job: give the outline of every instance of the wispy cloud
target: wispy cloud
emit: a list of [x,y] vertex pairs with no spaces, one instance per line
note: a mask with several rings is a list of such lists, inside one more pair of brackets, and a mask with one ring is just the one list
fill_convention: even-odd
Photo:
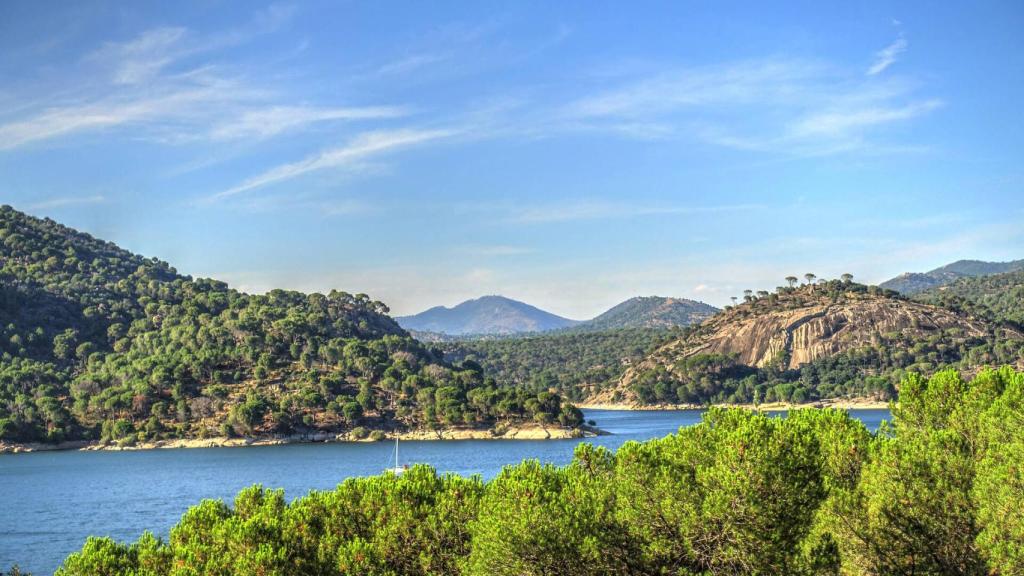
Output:
[[338,169],[351,166],[374,156],[444,138],[454,135],[456,131],[439,129],[432,130],[400,129],[363,133],[342,146],[324,151],[299,161],[277,166],[250,178],[235,186],[211,196],[209,200],[218,200],[238,195],[258,188],[293,179],[311,172],[329,169]]
[[450,59],[450,55],[435,53],[422,53],[408,56],[394,61],[388,62],[378,67],[373,74],[375,76],[386,76],[398,74],[405,74],[432,64],[443,62]]
[[581,201],[576,202],[512,208],[504,221],[512,223],[531,224],[553,223],[586,220],[616,219],[663,215],[681,215],[710,214],[756,210],[764,206],[755,204],[744,204],[709,206],[642,205],[633,203],[602,201]]
[[174,78],[166,85],[143,94],[113,94],[82,103],[46,108],[23,120],[0,124],[0,150],[17,148],[24,145],[79,133],[122,126],[147,124],[152,137],[157,138],[169,127],[180,128],[184,125],[204,124],[211,113],[224,112],[225,107],[236,105],[254,96],[250,90],[234,82],[197,73]]
[[895,41],[883,49],[876,53],[874,62],[865,73],[869,76],[873,76],[879,74],[884,71],[897,61],[898,56],[907,50],[909,44],[905,37],[901,34]]
[[887,126],[921,117],[943,106],[940,99],[915,96],[916,84],[900,78],[868,78],[834,65],[802,59],[777,57],[768,59],[648,72],[615,88],[574,100],[560,110],[556,121],[548,124],[556,129],[599,130],[638,139],[697,138],[711,144],[743,150],[802,156],[818,156],[852,152],[887,153],[922,149],[905,143],[886,142],[883,131]]
[[855,130],[907,120],[926,114],[942,106],[942,102],[936,98],[924,101],[911,103],[898,107],[864,107],[815,113],[799,120],[792,126],[792,136],[800,138],[819,136],[836,137],[845,135]]
[[32,211],[49,209],[80,205],[97,204],[105,202],[106,198],[101,195],[94,195],[85,197],[63,197],[53,198],[25,206],[26,210]]
[[373,107],[346,107],[324,108],[281,105],[245,111],[238,118],[216,125],[208,135],[215,140],[230,140],[242,138],[265,138],[312,124],[330,121],[343,121],[398,118],[407,115],[408,111],[402,107],[377,106]]
[[163,69],[186,54],[197,49],[184,47],[182,42],[188,34],[184,27],[163,27],[146,31],[134,39],[121,43],[108,43],[87,58],[92,61],[111,65],[113,80],[116,84],[137,84],[151,80]]
[[579,99],[569,104],[564,111],[567,116],[579,118],[642,118],[686,108],[769,102],[791,97],[795,86],[803,85],[823,72],[822,65],[796,60],[770,59],[665,71],[648,77],[643,77],[619,88]]
[[527,247],[507,245],[474,245],[461,247],[458,252],[474,256],[491,257],[495,257],[516,256],[534,253],[536,251]]
[[31,86],[20,88],[22,101],[35,103],[0,121],[0,151],[66,137],[116,128],[133,128],[132,137],[172,144],[182,144],[201,140],[214,141],[263,139],[327,122],[385,120],[404,116],[410,112],[402,106],[348,106],[295,103],[288,87],[255,81],[240,72],[211,64],[218,50],[244,43],[285,26],[293,10],[289,7],[276,5],[256,13],[248,23],[238,28],[202,35],[183,27],[164,27],[147,30],[124,42],[108,42],[82,59],[87,73],[59,96],[50,96],[50,91],[39,90],[33,95]]

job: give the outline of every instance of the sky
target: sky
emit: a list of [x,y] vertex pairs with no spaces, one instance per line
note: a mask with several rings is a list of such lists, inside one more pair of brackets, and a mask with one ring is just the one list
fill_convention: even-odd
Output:
[[868,284],[964,258],[1006,260],[1024,257],[1024,3],[1008,2],[577,2],[284,2],[76,2],[8,1],[0,3],[0,203],[80,229],[144,255],[168,261],[184,274],[221,279],[247,293],[278,289],[366,292],[401,315],[488,294],[504,294],[571,318],[586,319],[633,295],[677,296],[723,305],[745,289],[772,290],[788,275],[832,277],[848,272]]

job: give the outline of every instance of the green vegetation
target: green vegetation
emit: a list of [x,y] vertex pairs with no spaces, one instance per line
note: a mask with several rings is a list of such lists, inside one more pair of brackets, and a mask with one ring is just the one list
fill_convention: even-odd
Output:
[[572,331],[596,331],[626,328],[663,328],[684,327],[697,324],[718,312],[717,308],[701,302],[685,299],[650,296],[648,297],[635,297],[623,302],[594,318],[568,329]]
[[469,360],[477,363],[500,384],[525,386],[532,390],[553,390],[573,401],[582,401],[594,394],[615,386],[628,365],[643,358],[659,347],[678,338],[684,333],[684,329],[634,328],[592,332],[559,332],[514,338],[451,341],[437,343],[450,361],[461,362]]
[[1011,323],[1024,329],[1024,270],[1002,274],[968,278],[962,278],[948,285],[916,294],[913,299],[923,302],[966,312],[974,316],[991,320]]
[[626,444],[614,454],[582,444],[570,465],[560,468],[529,461],[505,468],[492,482],[439,475],[420,465],[404,475],[349,479],[332,491],[313,492],[288,504],[281,492],[254,487],[240,493],[232,506],[207,500],[187,512],[165,542],[147,534],[131,545],[93,537],[57,571],[61,576],[226,574],[495,575],[733,574],[846,575],[1008,575],[1024,573],[1024,475],[1020,463],[1024,448],[1024,374],[1008,369],[983,371],[969,383],[950,370],[925,378],[909,374],[902,382],[893,424],[873,435],[843,411],[799,409],[782,418],[740,409],[710,409],[702,423],[659,440]]
[[937,366],[955,364],[955,357],[942,358],[937,355],[943,350],[941,334],[933,341],[917,341],[902,350],[897,342],[815,360],[796,369],[785,370],[773,365],[762,369],[741,364],[734,355],[700,354],[677,360],[671,371],[660,365],[640,372],[629,386],[641,404],[691,404],[784,402],[801,403],[835,398],[870,397],[886,400],[895,399],[896,385],[906,373],[926,365]]
[[355,427],[386,428],[492,425],[495,421],[527,419],[576,425],[580,414],[554,394],[498,386],[475,364],[452,365],[405,333],[387,314],[387,307],[365,296],[334,291],[326,295],[275,290],[265,295],[248,295],[230,289],[220,281],[184,277],[164,262],[135,255],[49,220],[32,218],[5,206],[0,209],[0,384],[0,441],[19,442],[88,439],[129,444],[145,440],[231,435],[258,435],[350,430]]

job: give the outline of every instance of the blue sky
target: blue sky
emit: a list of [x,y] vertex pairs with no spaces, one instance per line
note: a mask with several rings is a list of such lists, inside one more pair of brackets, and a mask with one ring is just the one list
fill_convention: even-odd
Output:
[[169,261],[185,274],[216,277],[246,291],[283,288],[367,292],[404,314],[485,294],[502,293],[570,317],[587,318],[630,296],[655,294],[697,298],[720,306],[745,289],[772,289],[788,274],[853,275],[874,283],[903,271],[928,269],[961,258],[1024,258],[1024,6],[1019,2],[823,3],[640,2],[288,3],[216,2],[132,3],[0,2],[0,202],[74,226],[140,253]]

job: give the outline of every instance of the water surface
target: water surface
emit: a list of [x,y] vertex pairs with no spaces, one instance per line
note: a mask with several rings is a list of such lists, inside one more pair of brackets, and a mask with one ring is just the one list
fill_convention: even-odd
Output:
[[[315,489],[331,489],[347,477],[378,474],[391,464],[393,443],[341,443],[225,448],[106,452],[60,451],[0,456],[0,571],[15,563],[36,574],[51,574],[68,554],[80,549],[88,535],[106,535],[120,541],[133,541],[147,528],[164,538],[188,507],[207,497],[231,500],[240,489],[258,483],[275,488],[284,488],[288,498],[295,498]],[[557,464],[568,464],[578,440],[482,440],[402,442],[400,450],[402,463],[428,463],[443,472],[493,477],[505,466],[530,457]],[[585,417],[613,435],[584,440],[613,450],[629,440],[643,440],[663,436],[699,422],[702,411],[623,411],[585,410]],[[858,410],[850,412],[873,431],[889,416],[888,410]]]

